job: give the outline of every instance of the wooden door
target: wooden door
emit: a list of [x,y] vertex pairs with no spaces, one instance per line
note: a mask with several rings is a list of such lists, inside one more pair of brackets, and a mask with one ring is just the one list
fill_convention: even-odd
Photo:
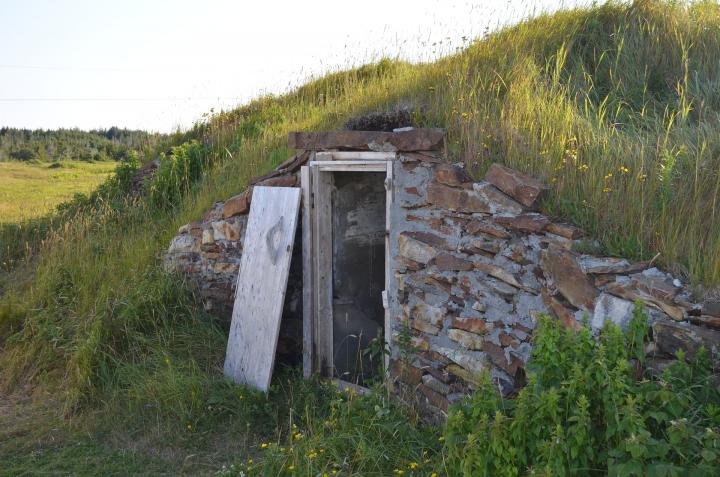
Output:
[[301,192],[299,188],[272,187],[256,186],[253,191],[253,197],[244,241],[224,370],[224,374],[237,383],[246,384],[267,392],[270,383],[273,367],[297,224]]

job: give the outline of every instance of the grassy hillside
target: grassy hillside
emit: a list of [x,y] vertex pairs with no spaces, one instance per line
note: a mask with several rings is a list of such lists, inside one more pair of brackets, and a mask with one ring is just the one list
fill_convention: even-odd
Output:
[[95,162],[73,161],[68,160],[63,162],[47,163],[0,162],[0,223],[18,222],[42,216],[51,211],[59,204],[71,200],[76,193],[87,194],[93,191],[113,173],[117,164],[111,161]]
[[[145,200],[130,203],[123,195],[128,169],[90,198],[65,208],[62,225],[53,226],[38,249],[31,279],[19,268],[0,279],[0,383],[6,391],[22,386],[55,387],[59,405],[67,415],[92,416],[93,421],[141,435],[145,446],[166,442],[186,446],[196,445],[186,426],[202,429],[204,440],[249,425],[248,408],[237,398],[238,391],[220,378],[226,330],[198,307],[190,290],[162,272],[159,258],[179,226],[198,218],[212,203],[242,191],[249,177],[261,174],[288,157],[286,139],[288,131],[336,129],[353,115],[405,105],[414,109],[416,125],[448,127],[450,160],[464,162],[477,177],[494,161],[544,177],[554,187],[543,211],[578,223],[599,239],[606,252],[640,259],[659,255],[659,262],[700,286],[720,283],[720,135],[720,7],[708,1],[686,6],[676,2],[638,1],[630,5],[615,3],[539,17],[473,42],[457,54],[431,64],[415,64],[386,60],[349,71],[333,73],[279,97],[264,97],[233,111],[218,114],[175,140],[176,154],[163,162]],[[273,425],[287,421],[276,413]]]

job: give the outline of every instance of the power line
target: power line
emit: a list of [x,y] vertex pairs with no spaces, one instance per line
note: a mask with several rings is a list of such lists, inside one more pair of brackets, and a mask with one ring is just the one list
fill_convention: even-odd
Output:
[[177,67],[159,68],[127,68],[105,67],[81,67],[59,66],[35,65],[0,64],[0,69],[40,70],[61,71],[81,71],[88,72],[92,71],[105,72],[153,72],[174,71],[178,71],[182,68]]
[[0,102],[125,102],[180,101],[195,101],[232,100],[239,101],[243,98],[237,97],[182,97],[132,98],[70,98],[50,97],[46,98],[32,97],[24,98],[0,98]]

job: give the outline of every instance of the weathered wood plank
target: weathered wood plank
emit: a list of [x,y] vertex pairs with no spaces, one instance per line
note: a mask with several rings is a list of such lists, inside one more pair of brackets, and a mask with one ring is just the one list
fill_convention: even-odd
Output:
[[299,188],[268,187],[256,186],[254,192],[244,242],[224,369],[224,374],[234,381],[267,391],[270,383],[274,361],[297,223],[301,192]]
[[289,148],[308,150],[345,149],[384,151],[420,151],[439,150],[444,147],[445,130],[437,128],[419,128],[405,131],[393,132],[371,131],[341,131],[319,132],[290,132],[289,137]]
[[[384,305],[385,305],[384,316],[384,337],[386,346],[390,346],[392,338],[391,310],[389,301],[391,297],[389,296],[388,289],[390,282],[394,279],[393,272],[390,267],[391,259],[390,234],[392,222],[391,221],[391,213],[393,205],[395,184],[394,183],[394,169],[395,163],[391,160],[387,165],[385,184],[386,188],[386,219],[385,242],[385,288],[384,292],[385,296]],[[390,356],[384,354],[384,369],[388,370]]]
[[302,224],[303,268],[303,376],[308,380],[316,369],[314,347],[314,308],[313,290],[315,289],[313,263],[313,215],[312,186],[310,170],[309,166],[303,166],[300,171],[301,178],[303,219]]
[[316,321],[314,325],[316,334],[315,343],[315,348],[318,370],[322,375],[333,376],[333,333],[332,270],[332,201],[331,197],[333,180],[332,173],[322,172],[314,166],[312,179],[314,192],[315,215],[313,235],[315,256],[316,284]]
[[333,151],[329,152],[317,152],[314,160],[319,161],[344,161],[348,160],[357,161],[384,161],[393,160],[397,155],[393,152],[363,151]]
[[352,172],[356,171],[373,172],[385,172],[386,168],[386,161],[312,161],[309,165],[318,167],[320,171],[327,172]]

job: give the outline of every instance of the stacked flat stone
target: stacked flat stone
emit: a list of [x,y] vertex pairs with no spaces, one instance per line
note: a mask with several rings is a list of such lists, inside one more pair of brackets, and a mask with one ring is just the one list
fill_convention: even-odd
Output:
[[[324,135],[291,134],[291,146],[309,148],[319,141],[332,141],[328,147],[346,150],[397,150],[399,161],[395,169],[391,212],[390,264],[393,280],[388,285],[392,332],[390,378],[400,393],[418,400],[431,417],[443,418],[449,404],[474,391],[480,372],[488,371],[503,394],[513,394],[525,381],[524,369],[531,355],[533,333],[540,313],[548,314],[575,331],[586,323],[596,333],[609,320],[625,328],[632,316],[635,300],[646,304],[652,326],[652,341],[647,347],[649,369],[660,372],[680,349],[691,357],[705,346],[715,367],[720,366],[720,297],[712,295],[694,301],[688,288],[677,279],[646,262],[636,263],[620,258],[599,257],[575,252],[589,247],[583,231],[573,225],[555,222],[536,211],[548,190],[539,180],[497,164],[490,167],[483,181],[474,181],[461,166],[448,164],[437,146],[444,136],[437,130],[431,134],[342,132]],[[310,158],[307,152],[299,152],[268,175],[253,180],[247,191],[215,205],[201,220],[182,226],[172,241],[164,260],[167,270],[185,275],[198,292],[209,312],[229,321],[253,186],[298,186],[298,169]],[[297,349],[301,340],[301,308],[302,272],[291,269],[278,349]],[[401,152],[431,146],[435,151]]]
[[716,365],[720,364],[720,337],[717,302],[693,303],[689,291],[675,278],[646,263],[632,263],[626,260],[579,254],[573,251],[588,244],[581,229],[568,224],[556,223],[536,211],[548,190],[540,181],[497,164],[490,167],[484,181],[474,182],[461,166],[444,163],[434,154],[401,155],[403,173],[395,173],[395,193],[400,205],[391,219],[394,231],[391,240],[398,301],[394,318],[392,376],[401,391],[416,395],[431,415],[442,416],[450,403],[458,401],[473,390],[482,370],[488,371],[503,394],[512,394],[525,383],[524,368],[531,355],[533,332],[541,312],[557,318],[565,327],[577,330],[586,323],[597,333],[609,320],[625,328],[630,321],[636,299],[647,305],[654,339],[647,349],[652,367],[662,368],[680,348],[691,356],[704,345]]

